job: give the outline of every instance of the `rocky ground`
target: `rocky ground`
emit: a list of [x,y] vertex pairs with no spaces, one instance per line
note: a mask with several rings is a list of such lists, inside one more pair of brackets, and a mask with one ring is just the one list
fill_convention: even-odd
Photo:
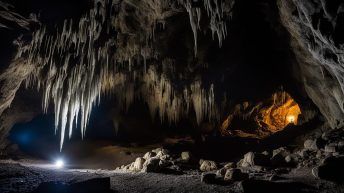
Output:
[[191,151],[184,151],[178,152],[163,148],[157,148],[136,159],[133,163],[119,167],[114,170],[107,170],[55,169],[43,164],[26,164],[30,161],[21,161],[17,162],[3,161],[0,166],[0,192],[96,192],[216,192],[235,192],[256,193],[277,192],[281,193],[316,192],[332,193],[344,192],[344,171],[343,167],[344,161],[344,130],[330,130],[309,135],[304,142],[303,147],[281,147],[271,151],[257,152],[248,152],[239,159],[227,162],[219,162],[202,159],[193,155]]

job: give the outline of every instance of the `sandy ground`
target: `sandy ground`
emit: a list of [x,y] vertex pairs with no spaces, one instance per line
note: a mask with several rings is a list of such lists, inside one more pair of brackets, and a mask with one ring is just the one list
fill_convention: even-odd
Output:
[[[259,176],[259,174],[250,173],[250,180],[239,182],[224,184],[208,184],[201,181],[201,173],[196,171],[188,172],[182,175],[178,175],[154,173],[127,173],[117,170],[93,169],[76,169],[66,168],[58,169],[52,164],[44,161],[30,160],[22,160],[18,161],[8,160],[0,160],[0,193],[5,193],[14,192],[19,193],[30,192],[36,189],[41,183],[52,182],[57,182],[68,185],[82,183],[86,180],[104,178],[109,178],[109,183],[106,188],[111,192],[136,193],[143,192],[154,193],[177,192],[175,193],[192,192],[210,192],[215,193],[219,192],[250,193],[310,193],[314,192],[327,193],[340,193],[344,192],[344,186],[317,179],[313,177],[309,168],[297,169],[287,173],[278,175],[274,180],[268,180],[269,176]],[[105,188],[97,185],[90,185],[97,188]],[[42,191],[45,193],[51,192],[49,191]],[[96,191],[100,193],[105,191]]]
[[133,174],[110,170],[74,169],[57,169],[52,164],[41,162],[34,162],[26,160],[26,163],[22,162],[3,160],[0,164],[0,193],[17,192],[30,192],[34,190],[43,182],[60,182],[70,184],[96,178],[111,177],[111,189],[115,192],[129,192],[133,193],[138,192],[214,192],[232,192],[228,186],[211,185],[211,184],[202,183],[200,179],[202,175],[192,175],[188,174],[182,175],[172,175],[152,173],[141,173]]

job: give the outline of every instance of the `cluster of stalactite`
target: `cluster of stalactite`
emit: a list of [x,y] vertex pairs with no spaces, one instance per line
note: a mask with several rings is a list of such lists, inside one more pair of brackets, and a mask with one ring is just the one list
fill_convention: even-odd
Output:
[[178,0],[178,2],[184,6],[187,11],[189,15],[190,23],[193,32],[194,38],[194,52],[197,56],[197,46],[198,32],[201,28],[200,24],[202,13],[202,7],[206,13],[209,18],[209,22],[208,26],[211,30],[212,34],[212,38],[215,39],[216,34],[219,44],[220,48],[222,46],[222,42],[227,35],[227,26],[226,24],[232,16],[232,9],[234,5],[235,1],[233,0],[221,1],[223,0],[204,0],[203,3],[203,7],[199,5],[194,7],[195,4],[202,4],[200,0],[193,1],[189,0]]
[[[18,50],[13,60],[33,66],[24,78],[26,87],[36,87],[43,92],[42,103],[43,111],[47,112],[51,102],[54,106],[55,118],[55,132],[60,131],[60,149],[63,146],[65,135],[72,136],[73,128],[79,127],[83,138],[93,107],[99,103],[102,94],[114,95],[123,106],[127,108],[131,105],[136,97],[141,97],[148,105],[153,118],[157,112],[162,122],[166,119],[170,123],[176,122],[182,117],[194,111],[198,125],[204,120],[218,120],[218,115],[214,92],[214,86],[210,85],[206,89],[202,84],[201,79],[196,79],[178,89],[164,72],[157,71],[153,65],[147,66],[147,60],[153,58],[158,59],[152,46],[154,39],[155,28],[159,25],[165,26],[165,19],[173,15],[179,8],[174,8],[175,1],[161,0],[147,0],[143,1],[131,0],[118,1],[104,0],[95,0],[93,9],[76,21],[71,19],[65,20],[62,27],[52,30],[43,25],[33,33],[31,41],[27,42],[19,38],[16,42]],[[217,34],[220,45],[227,33],[224,17],[224,3],[220,0],[206,0],[203,7],[210,19],[210,28],[213,34]],[[190,15],[190,21],[195,37],[195,52],[197,48],[197,30],[199,30],[200,8],[193,8],[190,1],[179,1],[189,13],[197,11],[197,25]],[[132,18],[141,18],[135,28],[125,23],[128,14],[137,14]],[[127,14],[128,7],[138,10]],[[136,69],[132,68],[135,63]]]
[[[10,29],[14,27],[18,27],[22,28],[26,30],[30,30],[30,24],[33,23],[39,23],[38,18],[37,20],[37,15],[33,14],[30,14],[30,18],[26,18],[19,14],[11,10],[13,7],[13,6],[7,3],[3,2],[0,1],[0,17],[3,21],[1,22],[0,21],[0,28],[5,28]],[[13,24],[12,26],[7,22],[11,22]],[[6,23],[2,23],[4,20],[5,22]]]

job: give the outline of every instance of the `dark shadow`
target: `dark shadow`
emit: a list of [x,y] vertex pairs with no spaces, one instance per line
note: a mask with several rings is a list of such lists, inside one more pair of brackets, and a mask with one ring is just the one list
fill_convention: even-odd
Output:
[[241,182],[241,184],[244,192],[247,193],[307,193],[316,192],[313,187],[309,186],[305,184],[295,182],[281,183],[259,180],[248,180]]
[[115,193],[115,191],[111,190],[110,187],[110,178],[96,178],[98,179],[93,179],[69,185],[59,182],[48,182],[40,184],[38,188],[31,193],[93,193],[97,192],[108,193]]

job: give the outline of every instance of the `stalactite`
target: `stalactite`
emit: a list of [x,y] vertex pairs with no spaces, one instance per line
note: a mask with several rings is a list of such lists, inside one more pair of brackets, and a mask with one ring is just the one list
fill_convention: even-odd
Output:
[[[35,86],[43,91],[42,106],[44,113],[48,111],[49,105],[53,102],[55,115],[55,133],[60,132],[60,149],[62,149],[66,134],[71,138],[74,128],[79,127],[83,139],[85,135],[88,122],[93,108],[100,103],[101,94],[115,95],[122,107],[127,108],[133,103],[136,97],[141,97],[148,105],[153,118],[157,112],[161,120],[171,123],[178,122],[182,117],[187,115],[194,109],[198,125],[204,120],[214,120],[218,114],[215,101],[213,84],[207,89],[203,88],[200,80],[194,80],[192,84],[187,84],[182,88],[176,88],[167,75],[155,69],[153,65],[147,65],[147,60],[156,56],[151,44],[154,39],[154,33],[157,23],[164,23],[165,18],[173,14],[170,10],[170,1],[147,0],[147,1],[126,0],[122,2],[134,7],[138,6],[144,16],[152,23],[140,23],[143,34],[135,35],[130,34],[127,27],[107,22],[108,20],[122,22],[117,20],[126,16],[124,15],[116,15],[112,12],[115,1],[103,0],[94,0],[94,7],[78,21],[72,20],[65,20],[61,28],[52,31],[43,26],[32,34],[32,41],[25,44],[19,38],[17,42],[18,50],[14,60],[25,59],[25,63],[36,66],[25,81],[27,86]],[[197,50],[197,31],[200,27],[201,9],[192,7],[188,4],[188,9],[195,39],[195,55]],[[105,41],[100,41],[100,37],[104,31],[108,32],[113,31],[119,32],[116,37],[112,37]],[[206,8],[210,15],[216,14],[216,19],[221,17],[220,5],[216,4],[216,8]],[[142,57],[144,61],[144,70],[136,70],[137,57]],[[172,62],[167,60],[166,64],[161,65],[171,69]],[[112,50],[116,45],[116,52]],[[129,64],[124,68],[122,68],[124,64]]]
[[[227,28],[226,21],[232,17],[232,9],[236,0],[222,1],[224,0],[204,0],[203,6],[210,20],[209,24],[209,28],[211,29],[213,39],[215,39],[215,35],[216,33],[219,44],[221,48],[223,40],[227,37]],[[194,38],[194,47],[195,57],[197,54],[197,48],[198,30],[200,30],[201,10],[199,7],[195,7],[192,5],[193,1],[189,0],[178,0],[179,4],[183,5],[188,12],[189,16],[190,23]]]

